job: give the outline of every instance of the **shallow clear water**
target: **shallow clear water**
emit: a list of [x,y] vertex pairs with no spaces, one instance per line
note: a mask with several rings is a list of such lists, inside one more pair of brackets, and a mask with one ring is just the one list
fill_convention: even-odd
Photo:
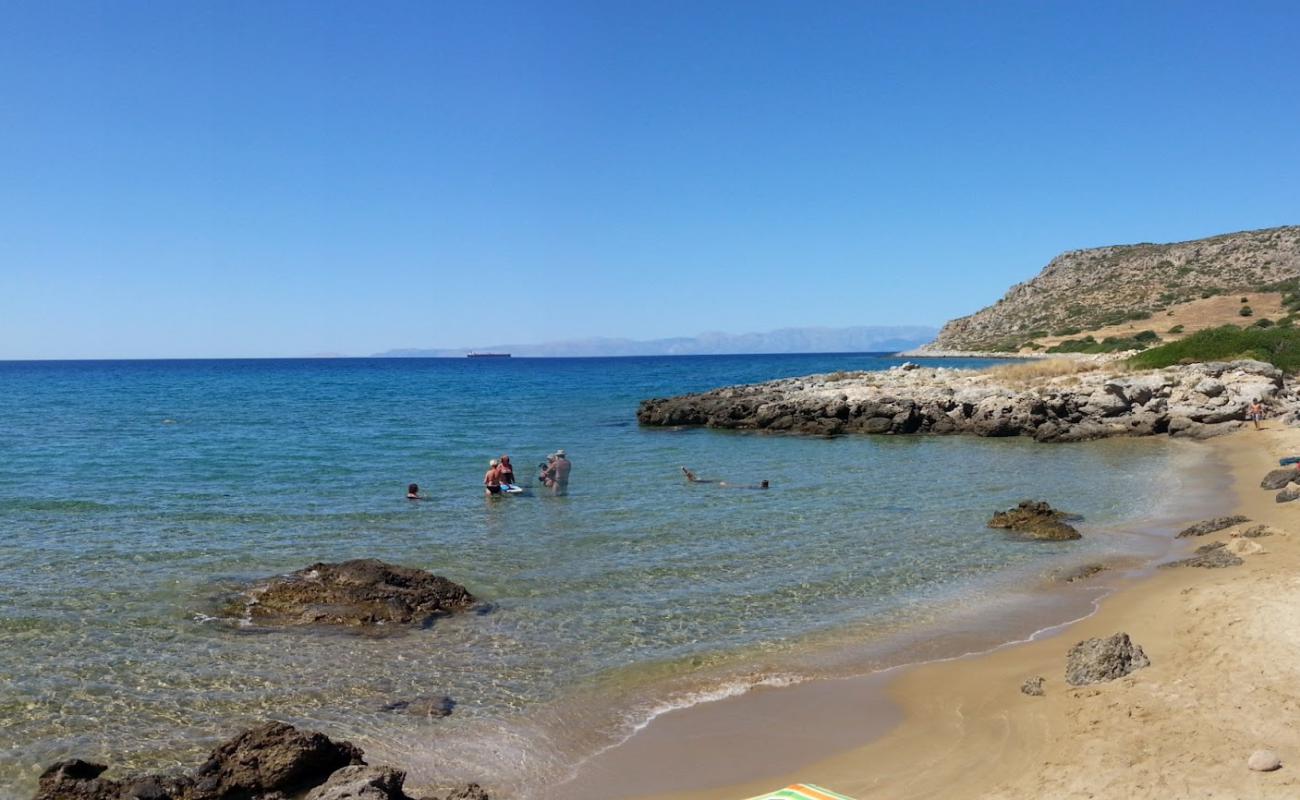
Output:
[[[0,363],[0,755],[0,796],[27,796],[41,767],[70,754],[147,767],[189,762],[248,722],[269,716],[320,728],[411,769],[415,780],[478,779],[509,796],[564,777],[576,761],[619,740],[659,710],[753,683],[797,678],[820,669],[808,652],[853,638],[883,638],[1085,558],[1151,551],[1152,497],[1177,497],[1186,449],[1152,441],[1042,447],[1028,441],[909,437],[808,438],[638,428],[633,415],[639,399],[775,377],[890,366],[898,361],[864,355],[582,359]],[[492,608],[402,636],[372,637],[304,632],[253,632],[212,617],[216,598],[236,584],[324,560],[371,556],[429,569],[465,584]],[[1086,515],[1084,541],[1027,545],[984,527],[990,511],[1027,496],[1042,497]],[[484,499],[479,486],[488,458],[509,452],[522,479],[555,447],[565,447],[575,464],[570,494]],[[450,694],[459,704],[452,718],[432,723],[378,712],[385,701],[423,694]],[[772,481],[768,492],[684,483],[679,466],[731,482]],[[408,482],[418,482],[431,501],[412,504],[402,497]]]

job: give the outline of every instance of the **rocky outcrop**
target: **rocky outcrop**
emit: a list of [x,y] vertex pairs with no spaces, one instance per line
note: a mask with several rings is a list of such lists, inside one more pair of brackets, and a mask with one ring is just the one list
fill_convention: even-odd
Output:
[[1272,470],[1261,480],[1260,487],[1267,490],[1276,490],[1284,488],[1293,482],[1300,481],[1300,471],[1293,467]]
[[1054,509],[1044,501],[1024,500],[1015,507],[1004,511],[995,512],[988,523],[989,528],[1010,530],[1030,538],[1048,541],[1062,541],[1082,538],[1080,533],[1072,526],[1063,521],[1068,515]]
[[1209,292],[1258,291],[1261,286],[1300,276],[1300,226],[1241,232],[1174,244],[1140,244],[1071,251],[1056,257],[1034,278],[1011,288],[997,303],[971,315],[948,322],[930,347],[939,350],[987,350],[1013,348],[1037,336],[1063,333],[1067,330],[1092,329],[1124,319],[1139,320],[1166,306],[1197,299]]
[[228,606],[226,613],[232,616],[245,614],[254,622],[266,625],[315,625],[370,626],[382,624],[424,624],[435,618],[468,608],[476,600],[465,587],[423,570],[393,565],[373,559],[358,559],[335,564],[317,563],[291,574],[274,578],[255,586]]
[[[347,741],[335,742],[319,732],[301,731],[285,723],[269,722],[250,729],[217,747],[200,767],[188,773],[176,775],[133,775],[117,779],[102,778],[107,766],[74,759],[55,763],[42,774],[33,800],[273,800],[306,794],[306,800],[410,800],[403,788],[406,773],[392,768],[365,765],[362,751]],[[476,783],[448,794],[443,800],[491,800]]]
[[1244,560],[1240,556],[1224,547],[1223,543],[1217,543],[1200,549],[1192,556],[1158,565],[1162,568],[1191,567],[1212,569],[1236,566],[1243,564]]
[[1118,633],[1104,639],[1092,638],[1078,643],[1067,654],[1066,680],[1072,687],[1113,680],[1150,665],[1150,661],[1140,646],[1133,644],[1127,633]]
[[[997,372],[924,367],[870,372],[828,374],[717,389],[708,392],[642,401],[637,413],[639,423],[649,426],[694,426],[821,435],[850,434],[967,434],[986,437],[1031,436],[1042,442],[1069,442],[1117,436],[1167,435],[1201,439],[1241,428],[1249,404],[1257,398],[1277,414],[1300,407],[1300,400],[1285,386],[1281,371],[1263,362],[1242,360],[1194,364],[1138,373],[1104,370],[1028,379],[1001,378]],[[1215,380],[1213,397],[1204,393],[1207,378]]]
[[1022,693],[1030,696],[1045,696],[1045,677],[1038,676],[1034,678],[1028,679],[1022,683],[1020,690]]
[[1176,538],[1182,538],[1206,535],[1220,531],[1250,521],[1248,517],[1241,515],[1233,515],[1202,520],[1184,529],[1178,533]]

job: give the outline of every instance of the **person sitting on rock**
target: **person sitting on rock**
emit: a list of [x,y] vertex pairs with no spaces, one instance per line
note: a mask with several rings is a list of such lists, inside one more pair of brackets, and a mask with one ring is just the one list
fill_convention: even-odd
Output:
[[491,459],[489,463],[489,468],[485,474],[483,480],[486,496],[498,495],[502,493],[501,483],[500,478],[499,463],[498,459]]

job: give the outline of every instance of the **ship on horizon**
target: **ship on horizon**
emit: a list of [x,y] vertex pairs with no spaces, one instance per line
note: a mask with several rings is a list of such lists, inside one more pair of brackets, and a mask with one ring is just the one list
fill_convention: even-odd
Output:
[[487,352],[470,351],[465,356],[469,358],[507,358],[511,357],[511,353]]

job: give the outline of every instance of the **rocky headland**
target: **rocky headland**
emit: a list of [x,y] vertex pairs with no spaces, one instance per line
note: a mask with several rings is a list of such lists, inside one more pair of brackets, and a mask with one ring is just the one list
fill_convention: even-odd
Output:
[[693,426],[819,435],[866,434],[968,434],[987,437],[1030,436],[1041,442],[1070,442],[1118,436],[1166,435],[1203,439],[1243,427],[1249,405],[1259,399],[1270,417],[1294,415],[1300,401],[1278,368],[1258,360],[1189,364],[1148,371],[1130,371],[1118,362],[1088,362],[1054,375],[1051,368],[1036,369],[1034,364],[984,370],[923,367],[910,363],[879,372],[834,373],[722,388],[706,392],[643,401],[637,412],[638,421],[645,426]]

